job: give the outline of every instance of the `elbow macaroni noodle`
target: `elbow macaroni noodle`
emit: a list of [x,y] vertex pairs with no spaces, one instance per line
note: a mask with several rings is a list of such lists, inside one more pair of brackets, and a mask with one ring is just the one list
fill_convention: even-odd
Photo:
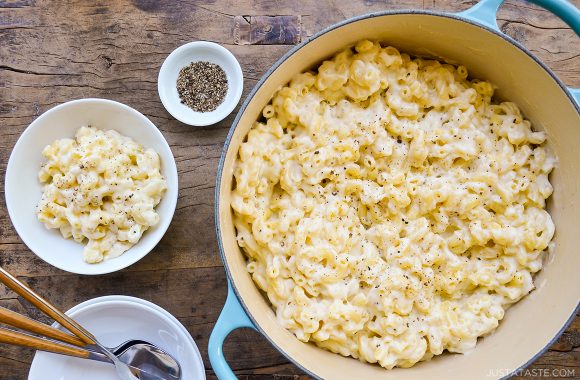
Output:
[[467,68],[401,54],[395,49],[364,40],[321,64],[316,72],[300,73],[276,93],[238,151],[232,200],[237,240],[248,260],[247,269],[258,287],[266,293],[280,324],[302,341],[311,342],[330,351],[386,367],[409,367],[447,351],[464,354],[476,346],[477,338],[493,332],[509,306],[528,294],[534,287],[531,276],[542,268],[542,254],[551,242],[555,228],[544,201],[553,193],[548,177],[556,161],[544,146],[545,132],[534,132],[513,102],[493,103],[494,86],[489,82],[467,79]]
[[75,139],[61,139],[46,147],[42,153],[48,160],[39,173],[39,181],[45,185],[42,196],[37,208],[37,218],[49,228],[59,229],[64,238],[71,238],[80,243],[87,239],[88,243],[84,249],[84,260],[89,263],[96,263],[119,256],[139,241],[145,231],[159,222],[159,217],[154,207],[159,203],[166,189],[166,182],[160,172],[160,160],[158,155],[153,149],[146,149],[131,139],[111,130],[105,131],[90,127],[81,127],[76,134]]

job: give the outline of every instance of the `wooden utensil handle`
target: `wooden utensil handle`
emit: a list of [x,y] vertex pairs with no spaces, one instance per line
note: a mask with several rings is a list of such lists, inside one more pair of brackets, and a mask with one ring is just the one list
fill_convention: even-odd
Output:
[[40,350],[82,358],[89,358],[90,352],[79,348],[68,346],[39,338],[26,334],[6,329],[0,327],[0,343],[4,343],[14,345],[28,347]]
[[34,320],[3,307],[0,307],[0,322],[23,330],[55,339],[67,343],[77,346],[82,347],[86,345],[84,342],[75,336],[66,333],[62,331]]
[[59,323],[87,344],[96,344],[96,338],[76,322],[55,307],[2,268],[0,266],[0,281],[32,304],[44,313]]

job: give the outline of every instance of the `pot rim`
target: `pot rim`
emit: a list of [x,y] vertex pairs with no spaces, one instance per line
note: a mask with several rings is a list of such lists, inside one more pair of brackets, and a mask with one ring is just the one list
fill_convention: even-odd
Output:
[[[271,345],[294,365],[309,375],[317,379],[322,379],[317,375],[299,363],[280,346],[270,338],[253,316],[243,298],[240,294],[234,281],[224,251],[221,233],[219,210],[220,206],[219,202],[222,176],[225,159],[229,150],[232,138],[242,116],[258,91],[274,72],[290,57],[314,40],[334,30],[356,22],[371,18],[395,15],[421,15],[441,17],[463,22],[480,28],[505,40],[526,54],[548,73],[575,107],[576,111],[580,116],[580,105],[575,101],[567,87],[550,68],[523,45],[511,37],[497,30],[457,14],[438,11],[410,9],[390,10],[368,13],[352,17],[326,27],[290,49],[267,70],[253,87],[241,106],[227,134],[221,154],[216,176],[214,220],[219,253],[224,266],[228,282],[244,311],[259,333],[266,338]],[[580,299],[568,319],[551,340],[526,362],[501,379],[508,379],[515,373],[527,367],[535,361],[551,347],[569,326],[580,311]]]

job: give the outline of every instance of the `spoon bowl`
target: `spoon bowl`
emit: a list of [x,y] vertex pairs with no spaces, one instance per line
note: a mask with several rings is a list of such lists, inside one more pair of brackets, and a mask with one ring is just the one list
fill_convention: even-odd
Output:
[[113,354],[117,356],[120,361],[130,366],[136,367],[146,374],[151,375],[169,380],[177,380],[181,379],[181,368],[178,362],[169,354],[158,347],[148,342],[139,340],[129,340],[114,348],[109,349]]

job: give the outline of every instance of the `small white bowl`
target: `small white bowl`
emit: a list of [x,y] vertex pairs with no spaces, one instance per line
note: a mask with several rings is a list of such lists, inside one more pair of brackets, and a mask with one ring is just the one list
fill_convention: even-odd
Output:
[[[5,180],[5,198],[10,218],[17,232],[25,244],[40,258],[53,266],[72,273],[93,275],[114,272],[137,262],[153,249],[161,239],[169,226],[175,210],[178,193],[178,180],[176,164],[169,146],[162,134],[152,122],[141,113],[130,107],[114,101],[103,99],[80,99],[59,105],[47,111],[31,123],[21,135],[13,149],[7,165]],[[47,229],[37,218],[35,209],[42,195],[42,186],[38,179],[38,173],[41,166],[46,160],[42,155],[43,148],[58,139],[74,137],[76,131],[83,125],[89,125],[102,129],[113,129],[148,148],[152,148],[159,154],[161,161],[161,173],[167,181],[167,190],[162,200],[156,209],[160,217],[160,222],[145,232],[140,241],[120,256],[95,264],[89,264],[83,261],[84,244],[80,244],[71,239],[65,239],[57,229]]]
[[[186,124],[196,126],[204,126],[214,124],[222,120],[232,112],[240,100],[243,88],[243,74],[238,61],[230,51],[218,44],[205,41],[196,41],[181,46],[174,50],[165,60],[161,67],[158,77],[158,90],[159,96],[164,106],[169,113],[178,120]],[[202,113],[194,111],[186,105],[181,102],[176,86],[180,70],[194,61],[205,61],[219,65],[225,71],[228,82],[228,89],[225,99],[214,111]]]
[[[84,302],[70,309],[66,314],[72,317],[90,332],[94,334],[101,343],[109,347],[114,347],[130,339],[137,339],[147,341],[159,347],[170,354],[179,362],[182,372],[182,379],[205,379],[205,374],[203,361],[197,346],[186,328],[174,317],[164,309],[148,301],[133,297],[115,295],[96,298]],[[64,356],[43,352],[36,352],[30,370],[28,380],[56,379],[65,380],[114,380],[118,379],[113,366],[109,364]],[[59,327],[55,322],[54,327]]]

